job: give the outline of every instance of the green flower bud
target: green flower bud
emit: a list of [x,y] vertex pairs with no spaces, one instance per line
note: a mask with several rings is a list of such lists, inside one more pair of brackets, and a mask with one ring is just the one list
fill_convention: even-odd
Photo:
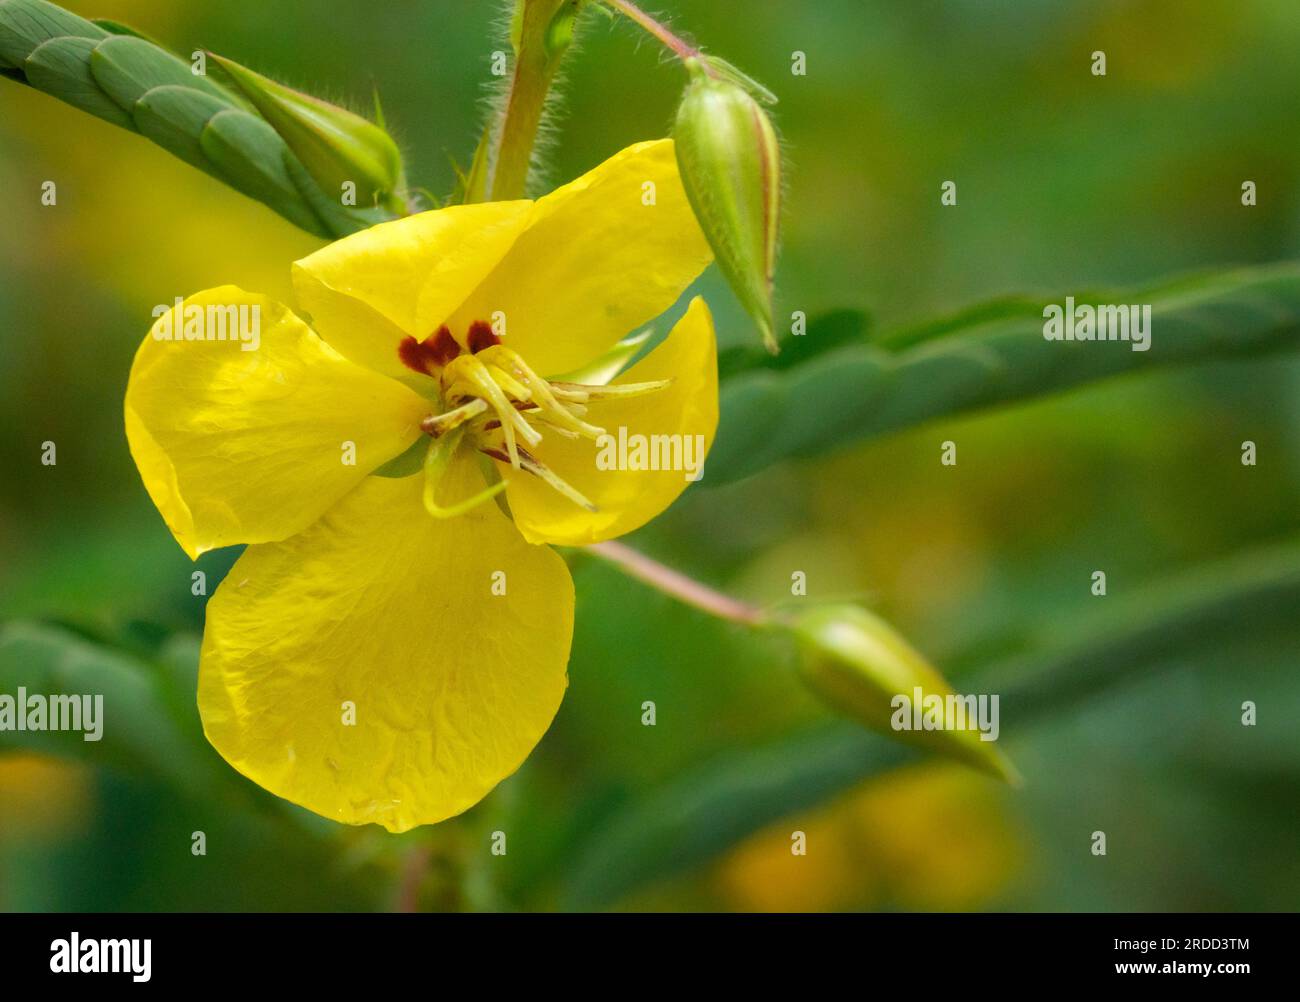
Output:
[[772,289],[776,258],[781,187],[780,146],[767,113],[732,73],[695,59],[687,62],[692,75],[678,110],[674,132],[676,155],[685,191],[721,269],[738,298],[759,327],[769,351],[778,351],[773,328]]
[[405,185],[401,154],[391,137],[379,126],[350,111],[285,86],[225,58],[210,53],[261,115],[274,127],[326,195],[337,199],[346,182],[355,185],[357,208],[364,209],[379,205],[401,212],[403,207],[397,194]]
[[818,606],[788,618],[785,623],[801,644],[800,674],[812,690],[834,708],[869,727],[901,741],[956,758],[1007,781],[1018,784],[1020,778],[1012,765],[994,746],[999,731],[998,698],[989,694],[957,696],[939,672],[885,621],[860,607],[849,605]]

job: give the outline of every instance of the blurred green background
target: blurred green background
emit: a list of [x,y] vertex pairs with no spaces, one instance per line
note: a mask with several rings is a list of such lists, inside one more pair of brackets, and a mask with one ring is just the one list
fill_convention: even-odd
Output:
[[[126,449],[120,407],[131,358],[156,304],[227,281],[290,301],[289,264],[319,242],[146,142],[34,91],[0,80],[0,618],[46,623],[17,648],[34,662],[53,636],[82,668],[145,672],[159,697],[142,705],[119,749],[93,747],[78,761],[0,745],[0,907],[8,910],[505,908],[804,909],[1293,909],[1300,898],[1300,625],[1230,631],[1132,665],[1132,680],[1062,704],[1022,726],[1004,705],[1002,742],[1027,779],[1014,791],[957,767],[909,756],[836,722],[794,679],[790,650],[682,608],[584,557],[574,559],[580,606],[567,695],[555,725],[520,772],[463,819],[402,836],[338,827],[283,804],[237,777],[201,741],[189,677],[204,613],[187,562],[146,496]],[[973,0],[663,1],[676,26],[774,89],[789,169],[779,309],[864,309],[878,328],[919,321],[998,294],[1134,285],[1191,269],[1300,258],[1299,9],[1293,0]],[[632,542],[712,583],[759,602],[787,598],[792,569],[807,572],[811,597],[856,596],[883,612],[954,680],[1068,632],[1141,617],[1163,582],[1230,557],[1284,548],[1300,529],[1300,364],[1284,355],[1131,377],[1013,408],[927,426],[688,496]],[[183,52],[204,46],[313,93],[364,108],[377,87],[415,184],[446,193],[481,128],[492,50],[504,47],[499,3],[96,0],[67,7],[128,22]],[[592,16],[572,57],[544,168],[549,182],[567,181],[630,142],[665,135],[684,77],[630,27]],[[714,273],[703,279],[725,346],[756,337]],[[682,820],[691,849],[655,842],[655,824]],[[213,588],[234,554],[212,553],[200,560]],[[788,802],[754,794],[789,769]],[[957,468],[936,462],[943,439],[961,442]],[[939,185],[957,180],[958,206],[940,207]],[[1240,466],[1240,442],[1258,443],[1259,466]],[[1240,726],[1242,700],[1259,703],[1258,726]],[[509,833],[507,856],[487,853],[494,829]],[[1093,570],[1107,570],[1109,595],[1090,595]],[[791,831],[808,833],[808,856],[790,855]],[[1258,183],[1258,207],[1240,205],[1244,179]],[[58,466],[39,464],[43,441],[58,442]],[[44,180],[58,182],[58,206],[39,204]],[[1093,831],[1107,831],[1109,856],[1090,854]],[[1108,53],[1107,77],[1087,71],[1096,49]],[[657,726],[641,726],[642,701],[657,702]],[[807,53],[807,76],[790,75],[792,51]],[[191,855],[191,833],[202,830],[208,855]]]

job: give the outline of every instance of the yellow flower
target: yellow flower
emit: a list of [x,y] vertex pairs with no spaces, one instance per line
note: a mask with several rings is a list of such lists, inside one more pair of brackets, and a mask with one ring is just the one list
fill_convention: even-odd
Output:
[[[582,545],[633,531],[667,507],[689,482],[680,470],[606,469],[596,463],[599,434],[688,436],[708,448],[717,422],[716,360],[711,317],[697,298],[660,346],[613,381],[552,378],[588,367],[627,334],[667,310],[711,259],[677,175],[671,141],[633,146],[543,199],[451,207],[385,223],[332,244],[294,265],[295,288],[311,327],[282,304],[229,286],[200,293],[160,316],[136,355],[126,395],[126,433],[146,489],[189,556],[236,543],[250,544],[209,602],[197,695],[207,737],[232,766],[270,791],[334,820],[404,830],[462,813],[517,768],[550,725],[565,688],[575,598],[565,562],[543,543]],[[396,474],[422,448],[424,473]],[[510,518],[489,497],[504,489]]]

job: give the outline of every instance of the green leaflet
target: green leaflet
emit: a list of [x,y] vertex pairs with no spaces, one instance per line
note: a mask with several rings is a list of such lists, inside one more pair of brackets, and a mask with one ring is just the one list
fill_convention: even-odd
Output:
[[100,86],[122,107],[129,110],[151,90],[158,87],[173,86],[202,93],[233,107],[236,103],[233,95],[204,76],[194,74],[189,65],[176,56],[136,36],[118,35],[105,40],[97,46],[91,58],[92,71]]
[[293,224],[323,238],[341,236],[394,217],[393,212],[380,208],[352,209],[325,195],[275,130],[242,97],[207,76],[194,74],[190,64],[139,32],[115,22],[92,23],[43,0],[0,0],[0,73],[117,125],[140,133],[179,158],[273,209]]
[[138,130],[149,139],[181,159],[202,170],[214,172],[214,167],[203,152],[201,141],[202,132],[215,115],[224,110],[234,110],[232,106],[213,96],[181,86],[166,85],[152,88],[145,92],[134,106],[134,117]]
[[283,140],[268,123],[252,114],[239,110],[228,109],[217,112],[207,123],[199,137],[200,147],[221,178],[244,194],[266,204],[276,206],[281,215],[301,228],[323,237],[331,235],[299,190],[286,166],[286,160],[292,156]]
[[[888,334],[867,344],[852,340],[788,368],[744,366],[722,384],[720,429],[709,457],[704,483],[717,485],[742,478],[783,460],[808,457],[941,417],[1061,391],[1125,373],[1300,347],[1300,264],[1283,263],[1180,279],[1160,287],[1076,296],[1080,303],[1150,304],[1153,310],[1151,349],[1139,353],[1123,342],[1061,342],[1044,340],[1042,307],[1065,299],[1004,300],[963,312],[956,318]],[[804,338],[819,339],[819,325],[814,322]]]
[[90,22],[43,0],[0,0],[0,58],[13,67],[20,67],[39,45],[50,39],[67,36],[103,40],[108,34],[105,30]]
[[[584,825],[576,843],[559,847],[553,865],[570,861],[560,908],[586,910],[608,907],[641,888],[685,873],[718,857],[737,842],[782,818],[816,806],[866,780],[917,757],[903,745],[837,721],[763,747],[731,752],[608,814],[602,823]],[[1111,609],[1067,633],[1048,624],[1029,654],[1007,658],[962,679],[961,692],[1000,692],[1007,725],[1014,719],[1015,732],[1051,721],[1056,714],[1074,710],[1098,694],[1125,686],[1177,663],[1253,635],[1263,641],[1294,636],[1300,596],[1300,540],[1242,554],[1141,592],[1118,616]]]
[[718,356],[719,376],[724,380],[754,369],[787,370],[835,349],[847,345],[865,345],[870,329],[870,318],[862,310],[838,309],[819,315],[812,320],[805,335],[783,337],[780,341],[780,354],[774,355],[749,340],[721,349]]
[[104,92],[95,79],[91,69],[91,54],[100,43],[94,39],[69,36],[63,36],[45,41],[33,51],[22,67],[28,81],[32,86],[113,124],[128,129],[135,128],[131,116]]

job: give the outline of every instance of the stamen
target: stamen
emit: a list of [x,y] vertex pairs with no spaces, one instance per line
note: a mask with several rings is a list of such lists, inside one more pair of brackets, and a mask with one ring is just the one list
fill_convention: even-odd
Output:
[[427,434],[436,437],[462,425],[488,409],[488,404],[480,398],[474,398],[467,403],[443,414],[426,417],[421,423],[421,429]]
[[554,396],[548,383],[533,371],[516,352],[503,346],[495,346],[485,351],[485,356],[490,355],[494,365],[498,359],[503,360],[520,374],[529,388],[533,390],[537,400],[544,413],[553,418],[552,422],[593,440],[605,434],[605,430],[580,420]]
[[502,369],[489,363],[486,368],[506,393],[521,401],[529,401],[533,395],[530,389],[517,381],[508,373]]
[[547,416],[544,412],[537,416],[537,420],[545,425],[557,434],[569,440],[577,440],[582,437],[576,433],[556,423]]
[[[445,325],[421,342],[409,337],[399,345],[399,356],[410,369],[436,377],[449,410],[423,419],[421,429],[434,438],[426,458],[425,506],[434,517],[444,518],[464,513],[505,488],[503,481],[451,506],[438,505],[434,492],[458,443],[467,434],[481,453],[535,476],[579,506],[594,513],[596,506],[524,447],[535,448],[544,438],[531,421],[568,440],[601,438],[606,430],[583,419],[593,402],[610,399],[624,399],[655,392],[672,384],[671,379],[609,385],[587,384],[563,380],[552,383],[538,375],[516,352],[505,347],[485,320],[471,323],[463,350]],[[500,440],[486,434],[500,430]]]
[[616,398],[628,398],[647,394],[667,388],[674,380],[664,379],[637,383],[598,385],[552,382],[549,385],[555,396],[563,400],[571,400],[583,403],[593,400]]
[[474,394],[486,400],[495,411],[502,424],[502,429],[512,464],[516,469],[520,468],[515,437],[516,431],[534,446],[541,440],[540,435],[520,416],[484,364],[476,355],[463,355],[447,367],[446,374],[453,376],[453,383],[448,395],[454,395],[461,382]]
[[[597,507],[578,491],[557,475],[526,450],[520,449],[519,453],[521,458],[523,470],[538,477],[567,498],[592,513],[599,511]],[[508,461],[508,457],[496,449],[483,448],[479,450],[489,456],[500,461]]]

